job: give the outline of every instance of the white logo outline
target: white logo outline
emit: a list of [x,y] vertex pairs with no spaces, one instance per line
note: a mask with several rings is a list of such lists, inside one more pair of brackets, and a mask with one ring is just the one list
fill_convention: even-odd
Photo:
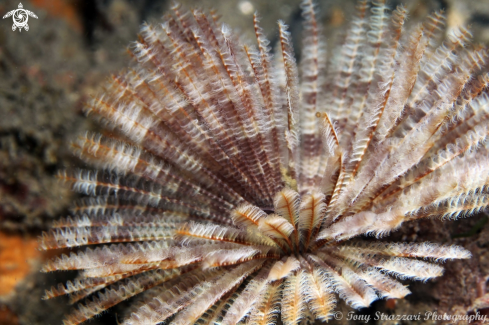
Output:
[[13,21],[12,30],[15,31],[18,27],[18,29],[20,33],[23,27],[27,32],[29,29],[29,27],[27,23],[28,21],[28,17],[30,16],[34,18],[38,19],[37,15],[36,15],[31,11],[24,9],[22,3],[19,3],[18,8],[8,12],[8,13],[4,15],[2,19],[3,19],[7,18],[11,16],[13,17]]

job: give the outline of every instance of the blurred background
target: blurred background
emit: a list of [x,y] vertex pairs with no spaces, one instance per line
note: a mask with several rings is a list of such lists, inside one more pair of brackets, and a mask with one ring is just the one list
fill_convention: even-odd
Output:
[[[136,39],[140,24],[144,22],[158,22],[171,5],[173,1],[161,0],[32,0],[22,2],[24,8],[35,13],[39,19],[29,17],[29,31],[12,31],[12,17],[0,20],[0,324],[61,324],[62,317],[70,308],[66,299],[60,298],[49,301],[41,301],[44,289],[73,277],[72,273],[44,274],[39,272],[39,266],[51,255],[37,250],[37,238],[56,217],[66,215],[74,196],[69,188],[57,182],[55,175],[60,168],[82,165],[68,150],[70,141],[85,130],[99,127],[83,116],[83,105],[90,97],[99,94],[105,79],[128,65],[130,60],[127,50]],[[367,310],[362,310],[359,314],[372,315],[377,311],[393,314],[414,314],[437,310],[441,313],[450,310],[462,314],[474,313],[478,308],[487,313],[489,299],[486,295],[486,282],[489,275],[489,228],[486,216],[482,214],[465,220],[440,222],[429,220],[408,224],[388,238],[394,240],[453,242],[464,246],[473,252],[474,256],[470,261],[448,263],[445,276],[427,284],[409,283],[413,294],[400,301],[379,301]],[[277,38],[276,20],[282,19],[289,25],[296,43],[296,53],[300,53],[300,0],[179,0],[185,8],[215,9],[222,17],[223,22],[238,30],[245,41],[254,42],[253,13],[257,10],[262,17],[261,23],[273,45]],[[434,11],[442,9],[446,11],[448,28],[469,24],[476,43],[489,45],[489,0],[392,0],[388,3],[393,8],[402,3],[407,7],[410,13],[408,24],[415,24]],[[355,8],[355,0],[316,0],[328,43],[334,44],[335,36],[348,25]],[[117,324],[117,313],[122,304],[89,324]],[[18,8],[19,1],[0,0],[0,16]],[[339,309],[348,314],[349,309],[342,304]],[[396,324],[392,320],[376,324]],[[336,323],[355,323],[344,320]]]

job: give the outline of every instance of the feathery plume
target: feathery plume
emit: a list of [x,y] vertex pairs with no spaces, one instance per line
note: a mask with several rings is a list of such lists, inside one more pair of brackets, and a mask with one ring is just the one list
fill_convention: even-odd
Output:
[[303,56],[297,65],[287,25],[279,21],[280,49],[273,55],[256,14],[253,20],[258,44],[245,46],[228,26],[218,24],[216,17],[196,10],[184,14],[177,5],[161,26],[144,25],[132,50],[136,63],[129,71],[112,77],[102,95],[89,102],[85,111],[122,135],[123,141],[92,133],[80,136],[71,146],[76,155],[97,169],[62,171],[58,176],[88,197],[77,202],[70,216],[59,220],[40,239],[41,249],[83,248],[55,258],[46,264],[42,271],[79,270],[78,278],[46,291],[45,300],[67,294],[77,306],[64,320],[65,325],[80,324],[124,300],[137,296],[123,321],[125,325],[169,323],[174,324],[277,324],[279,317],[287,325],[313,318],[323,321],[331,319],[338,296],[354,308],[366,307],[379,297],[402,298],[411,292],[397,278],[424,281],[442,275],[443,269],[436,261],[470,258],[471,253],[461,247],[429,243],[393,243],[353,239],[362,235],[384,236],[405,222],[428,217],[455,218],[485,209],[489,204],[489,111],[487,50],[470,44],[470,32],[463,28],[451,31],[438,47],[445,20],[441,13],[434,13],[408,33],[404,24],[408,11],[401,6],[389,13],[385,2],[361,0],[343,44],[329,60],[312,0],[302,1],[304,23]]

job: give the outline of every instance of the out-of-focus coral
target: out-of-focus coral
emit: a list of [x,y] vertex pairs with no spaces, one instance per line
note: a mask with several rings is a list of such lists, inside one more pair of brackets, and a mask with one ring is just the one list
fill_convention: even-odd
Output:
[[3,296],[11,294],[16,284],[24,278],[33,268],[37,267],[41,254],[38,248],[37,240],[34,238],[24,238],[20,236],[10,235],[0,232],[0,296]]
[[17,325],[18,323],[18,317],[5,305],[0,304],[0,325]]
[[[69,23],[75,9],[66,5],[58,10],[53,11],[59,3],[55,3],[49,6],[42,1],[37,1],[33,4],[27,1],[23,5],[37,14],[39,18],[30,20],[30,31],[21,33],[13,33],[10,27],[11,21],[1,21],[0,36],[0,118],[0,229],[13,230],[44,229],[51,218],[63,213],[71,199],[69,191],[59,186],[54,177],[54,173],[62,167],[77,163],[66,150],[66,141],[72,138],[80,129],[88,126],[80,111],[82,106],[92,91],[110,72],[119,69],[124,60],[121,50],[112,50],[113,44],[121,42],[127,43],[124,35],[133,35],[138,25],[137,19],[128,6],[117,15],[110,16],[119,21],[112,24],[117,27],[124,25],[115,37],[106,37],[111,34],[101,35],[99,47],[94,49],[86,46],[83,31]],[[17,7],[17,1],[5,1],[0,6],[0,12]],[[58,15],[67,15],[66,19],[59,19]]]
[[37,238],[30,236],[26,237],[21,235],[13,234],[7,234],[0,231],[0,325],[14,325],[20,323],[17,315],[3,302],[7,302],[16,296],[15,286],[22,282],[27,275],[37,270],[38,266],[41,262],[42,253],[38,249]]
[[31,0],[33,5],[37,8],[41,8],[45,10],[50,16],[63,19],[67,24],[78,32],[82,32],[82,20],[78,12],[77,3],[76,1],[72,0],[67,1],[63,0]]
[[[58,62],[76,59],[80,45],[75,42],[67,42],[74,33],[70,28],[63,28],[63,22],[50,20],[39,11],[39,20],[32,19],[30,31],[11,35],[11,30],[4,28],[0,29],[0,114],[2,118],[0,122],[0,228],[5,229],[23,230],[35,227],[44,227],[46,219],[59,214],[66,205],[67,192],[57,186],[53,178],[54,171],[66,161],[70,161],[69,156],[63,153],[62,145],[65,137],[78,125],[83,123],[81,116],[73,113],[73,109],[81,99],[75,89],[83,79],[81,75],[73,73]],[[9,8],[14,2],[9,2],[2,7]],[[32,9],[28,3],[23,4]]]

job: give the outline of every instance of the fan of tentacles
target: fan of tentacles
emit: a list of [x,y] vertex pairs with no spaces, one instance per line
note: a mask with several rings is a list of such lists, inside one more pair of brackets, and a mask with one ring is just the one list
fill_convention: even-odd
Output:
[[72,248],[72,252],[49,261],[43,271],[81,270],[76,279],[46,292],[46,299],[68,294],[76,306],[64,324],[78,324],[131,297],[124,324],[275,324],[280,318],[284,324],[330,319],[338,296],[354,308],[362,308],[381,297],[402,298],[410,292],[398,279],[425,280],[442,275],[442,268],[433,261],[471,257],[469,252],[460,247],[426,243],[389,243],[351,238],[367,235],[383,236],[406,221],[435,216],[452,218],[486,208],[489,169],[488,132],[489,99],[487,95],[486,50],[468,44],[471,34],[462,28],[444,33],[444,16],[435,12],[421,24],[404,31],[405,9],[400,6],[390,14],[383,3],[361,1],[341,47],[326,51],[312,2],[306,0],[302,4],[304,27],[302,59],[298,70],[286,26],[279,21],[279,40],[274,57],[256,16],[254,20],[257,42],[255,46],[243,45],[228,27],[219,25],[216,14],[207,15],[197,10],[182,13],[177,6],[161,26],[144,25],[131,51],[136,63],[123,74],[113,77],[101,96],[90,102],[86,110],[114,131],[82,136],[72,146],[77,155],[98,169],[61,172],[60,178],[73,184],[74,190],[89,195],[75,205],[72,216],[59,220],[40,240],[42,249]]

